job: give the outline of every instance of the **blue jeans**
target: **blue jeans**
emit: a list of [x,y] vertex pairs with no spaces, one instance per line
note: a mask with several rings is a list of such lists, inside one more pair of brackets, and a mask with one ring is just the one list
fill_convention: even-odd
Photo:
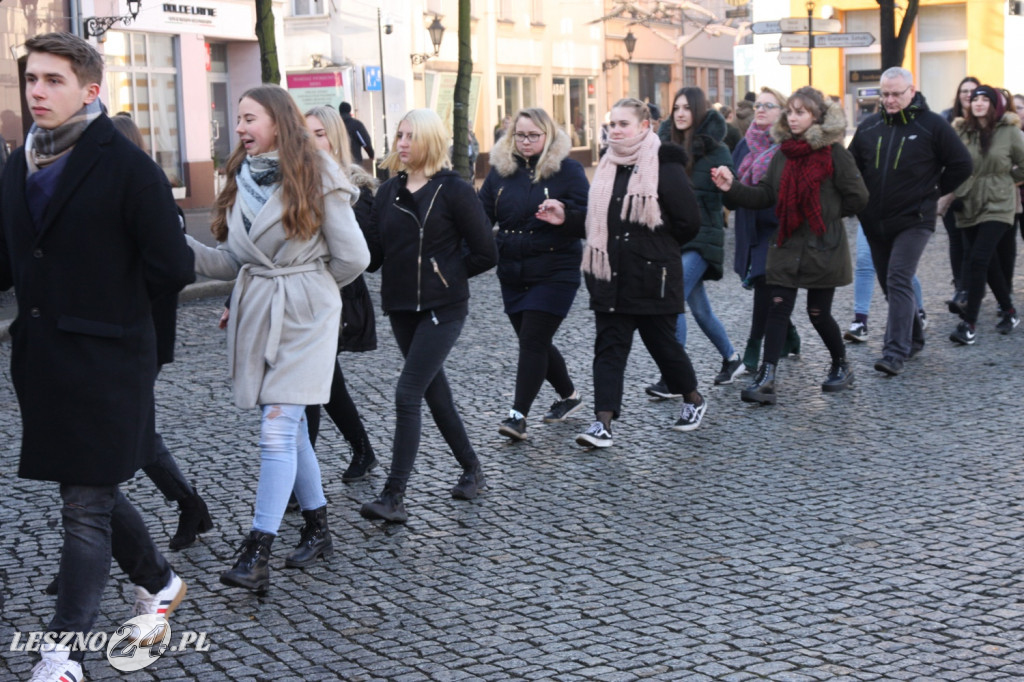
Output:
[[317,509],[326,505],[326,499],[322,489],[320,469],[310,441],[305,414],[305,405],[270,404],[262,406],[262,417],[260,438],[261,466],[252,529],[276,535],[293,489],[303,511]]
[[[60,484],[64,538],[60,562],[56,611],[48,627],[51,632],[89,632],[95,623],[110,570],[112,556],[132,582],[153,593],[162,589],[170,579],[170,566],[156,548],[138,512],[116,486],[81,486]],[[71,652],[71,659],[81,661],[85,652]]]
[[[698,251],[690,250],[682,254],[684,296],[689,310],[705,335],[713,344],[725,360],[731,358],[735,351],[724,327],[712,310],[702,279],[704,273],[707,269],[707,263]],[[676,329],[676,338],[685,349],[687,334],[687,322],[685,313],[677,316]]]
[[[872,258],[870,246],[862,228],[858,223],[856,249],[856,261],[854,285],[854,313],[868,316],[873,295],[875,280],[875,270]],[[918,277],[915,272],[912,281],[912,285],[916,302],[916,310],[922,310],[924,306],[922,290]]]

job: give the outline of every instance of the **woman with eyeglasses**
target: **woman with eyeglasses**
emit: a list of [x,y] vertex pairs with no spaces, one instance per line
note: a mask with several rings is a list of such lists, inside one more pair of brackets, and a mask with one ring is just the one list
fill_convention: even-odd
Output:
[[[1007,103],[999,89],[983,84],[972,91],[970,105],[965,117],[954,121],[953,126],[971,154],[973,169],[971,176],[953,192],[952,208],[956,216],[956,224],[962,235],[965,253],[963,279],[967,295],[966,304],[959,307],[960,322],[949,338],[959,345],[973,345],[976,340],[976,325],[987,281],[1000,307],[1000,319],[995,330],[1007,335],[1020,323],[1011,299],[1012,291],[995,256],[999,242],[1012,227],[1016,206],[1016,184],[1024,181],[1024,136],[1021,132],[1019,116],[1006,110]],[[940,206],[949,205],[948,201],[940,201]]]
[[765,336],[763,362],[753,382],[740,394],[744,403],[776,404],[776,370],[798,289],[807,289],[807,315],[831,355],[831,366],[821,389],[825,392],[841,392],[852,385],[853,373],[846,358],[843,336],[831,312],[836,288],[852,282],[852,265],[843,217],[855,214],[866,206],[869,194],[851,153],[844,147],[845,117],[839,104],[826,100],[820,91],[804,86],[789,96],[784,114],[773,127],[773,136],[780,146],[760,181],[752,187],[735,181],[729,167],[714,168],[711,178],[732,204],[753,209],[775,208],[780,226],[769,247],[766,262],[766,281],[772,290]]
[[[946,303],[951,313],[957,313],[962,306],[966,304],[966,288],[962,280],[962,267],[964,252],[961,235],[957,229],[954,211],[946,211],[943,217],[943,223],[947,233],[948,241],[948,249],[954,289],[953,295]],[[942,112],[942,116],[951,124],[954,120],[964,118],[969,110],[972,92],[981,84],[979,80],[972,76],[967,76],[959,83],[953,105]]]
[[[710,169],[723,165],[732,168],[732,156],[723,141],[726,133],[726,123],[721,114],[709,105],[705,94],[699,87],[685,87],[677,91],[673,101],[672,122],[667,138],[662,136],[663,142],[679,145],[687,152],[686,170],[697,198],[701,216],[701,228],[696,237],[683,246],[682,261],[684,298],[689,312],[722,357],[721,369],[713,381],[715,385],[730,384],[746,370],[724,327],[713,311],[704,285],[705,281],[721,280],[723,274],[724,252],[724,217],[721,193],[717,191],[710,178]],[[646,389],[647,394],[659,399],[680,397],[669,391],[662,377]],[[684,311],[677,318],[676,336],[682,346],[687,346],[687,319]]]
[[478,195],[489,220],[497,226],[498,274],[505,311],[518,338],[519,349],[514,398],[508,417],[499,426],[499,433],[516,441],[527,438],[527,417],[545,379],[558,394],[542,421],[561,422],[581,408],[582,402],[567,369],[565,361],[552,339],[571,308],[580,283],[581,242],[578,236],[564,228],[565,214],[585,214],[589,184],[581,164],[569,158],[571,140],[542,108],[529,108],[518,112],[511,127],[512,134],[502,137],[491,151],[491,169]]
[[[744,286],[754,291],[750,329],[742,362],[750,374],[754,374],[758,368],[770,300],[770,289],[765,280],[765,266],[769,243],[779,225],[773,208],[757,210],[733,207],[726,201],[726,207],[735,210],[735,246],[734,271],[740,276]],[[742,183],[749,186],[757,185],[780,147],[770,134],[785,106],[786,98],[781,92],[768,87],[762,87],[753,104],[754,118],[732,155],[737,178]],[[790,352],[799,353],[800,339],[795,327],[790,322],[787,339]],[[783,358],[788,354],[784,347]]]

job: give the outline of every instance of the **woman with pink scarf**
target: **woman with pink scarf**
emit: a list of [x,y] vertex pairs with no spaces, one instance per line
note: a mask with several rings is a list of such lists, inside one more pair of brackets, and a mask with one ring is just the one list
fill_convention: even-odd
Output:
[[[568,227],[586,237],[582,266],[597,327],[593,368],[595,423],[575,440],[584,447],[601,448],[613,445],[611,421],[619,416],[623,392],[624,374],[633,338],[636,330],[659,368],[670,390],[684,396],[684,405],[672,428],[682,432],[698,428],[708,404],[698,391],[696,375],[688,357],[675,335],[676,316],[684,311],[681,249],[700,229],[700,212],[685,170],[686,152],[679,146],[662,143],[652,130],[648,106],[636,99],[622,99],[613,106],[610,116],[608,149],[597,168],[590,189],[585,220],[571,217]],[[549,200],[541,207],[562,214],[558,201]]]
[[[765,281],[765,266],[769,242],[778,228],[774,207],[760,210],[733,207],[725,202],[730,209],[735,209],[735,249],[734,270],[743,282],[743,286],[754,291],[750,330],[743,358],[748,373],[754,374],[758,367],[769,307],[769,288]],[[763,86],[754,103],[754,118],[745,135],[733,151],[733,161],[738,180],[745,185],[754,186],[761,180],[780,145],[771,137],[771,130],[785,107],[786,98],[781,92]],[[799,353],[800,341],[794,325],[790,324],[785,351]]]

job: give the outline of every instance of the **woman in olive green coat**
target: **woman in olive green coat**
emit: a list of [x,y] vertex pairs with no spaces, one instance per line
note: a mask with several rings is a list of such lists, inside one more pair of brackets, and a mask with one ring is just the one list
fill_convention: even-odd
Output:
[[766,282],[772,289],[763,362],[753,383],[741,393],[743,401],[770,404],[776,403],[775,372],[798,289],[807,289],[807,310],[811,322],[831,354],[832,364],[821,390],[830,393],[852,386],[853,374],[846,360],[841,332],[830,311],[836,287],[852,282],[852,265],[843,217],[856,214],[868,201],[868,192],[851,154],[844,148],[845,118],[839,105],[826,101],[820,92],[806,86],[791,94],[784,114],[773,127],[773,137],[782,145],[759,184],[750,187],[733,181],[732,173],[725,166],[712,170],[712,179],[732,205],[759,210],[775,205],[780,227],[767,255]]

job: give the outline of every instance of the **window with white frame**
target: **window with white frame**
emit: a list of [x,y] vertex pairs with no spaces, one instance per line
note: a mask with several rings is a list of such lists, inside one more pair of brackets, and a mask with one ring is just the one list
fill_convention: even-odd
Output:
[[176,36],[115,31],[106,33],[105,54],[107,93],[106,104],[110,113],[126,112],[131,115],[143,138],[145,151],[163,168],[172,187],[184,187],[181,148],[179,91]]
[[292,12],[293,16],[321,16],[327,14],[327,8],[325,0],[292,0]]

